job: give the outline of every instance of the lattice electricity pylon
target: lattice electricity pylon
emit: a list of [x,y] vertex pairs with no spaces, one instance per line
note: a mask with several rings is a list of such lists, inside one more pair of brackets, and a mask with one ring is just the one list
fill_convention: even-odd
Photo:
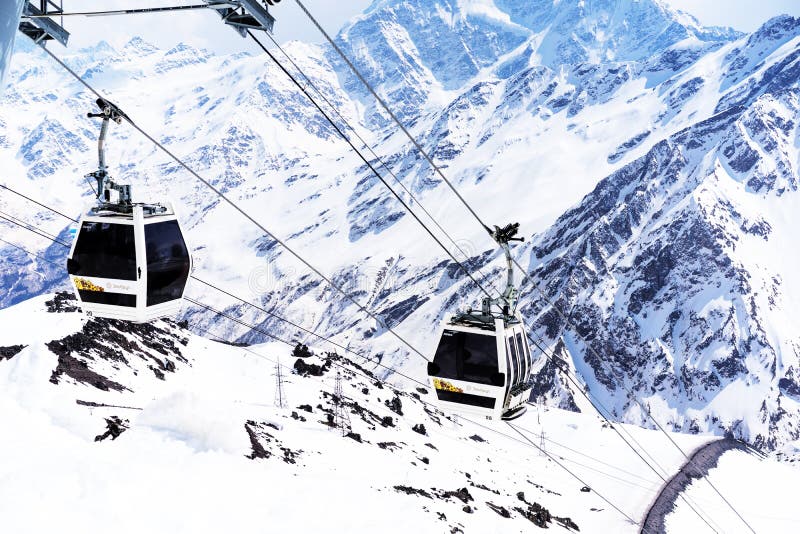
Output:
[[282,369],[279,357],[276,362],[275,372],[273,374],[275,377],[275,389],[274,406],[280,408],[286,408],[287,406]]
[[545,433],[542,429],[540,436],[540,445],[539,447],[541,456],[545,456]]
[[333,427],[340,429],[342,436],[346,436],[352,429],[348,411],[344,401],[341,373],[337,371],[334,394],[333,398],[334,404],[334,416]]

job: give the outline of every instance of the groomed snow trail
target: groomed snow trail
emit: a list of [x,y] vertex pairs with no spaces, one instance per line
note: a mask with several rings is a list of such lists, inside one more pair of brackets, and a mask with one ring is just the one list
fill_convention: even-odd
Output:
[[667,515],[674,511],[677,502],[681,495],[694,480],[708,475],[709,471],[717,466],[720,457],[727,451],[733,450],[752,451],[746,444],[736,439],[723,439],[707,443],[698,448],[675,476],[665,483],[648,511],[642,524],[640,534],[663,534],[667,532],[665,519]]

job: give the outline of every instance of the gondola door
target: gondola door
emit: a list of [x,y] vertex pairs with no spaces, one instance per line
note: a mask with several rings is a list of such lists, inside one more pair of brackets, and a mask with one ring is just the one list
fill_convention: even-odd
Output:
[[525,381],[526,367],[525,360],[526,356],[524,347],[520,345],[521,335],[518,328],[515,328],[510,332],[509,341],[511,345],[516,347],[515,353],[516,351],[518,365],[513,386],[516,386],[515,391],[512,395],[512,405],[517,405],[522,402],[520,385]]
[[141,206],[134,206],[133,213],[134,228],[136,244],[137,286],[137,297],[136,322],[146,322],[146,296],[147,278],[144,224],[144,214]]
[[506,402],[505,407],[507,409],[513,406],[514,395],[513,390],[514,386],[519,383],[520,366],[519,363],[519,356],[514,339],[514,333],[513,329],[505,330],[505,340],[511,366],[508,375],[508,379],[507,383],[509,392],[505,401]]
[[67,270],[83,309],[87,316],[94,316],[130,320],[136,320],[138,305],[137,258],[136,232],[132,221],[119,217],[109,217],[90,216],[82,218],[68,258]]

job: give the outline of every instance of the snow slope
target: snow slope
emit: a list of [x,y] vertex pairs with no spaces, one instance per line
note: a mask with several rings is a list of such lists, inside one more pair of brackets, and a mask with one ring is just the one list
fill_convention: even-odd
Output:
[[[721,457],[717,468],[713,469],[708,477],[717,488],[727,488],[726,497],[736,506],[746,506],[750,510],[743,516],[757,532],[793,532],[797,529],[798,520],[794,513],[795,505],[791,496],[800,481],[800,470],[794,465],[787,469],[786,464],[771,459],[763,460],[739,451],[730,451]],[[725,514],[722,508],[726,505],[721,501],[710,486],[702,481],[695,481],[684,494],[714,514],[716,528],[721,532],[744,532],[746,528],[733,514]],[[667,530],[677,532],[695,532],[706,528],[685,504],[679,504],[675,512],[667,516]]]
[[[582,493],[580,483],[501,423],[476,424],[462,418],[453,419],[430,407],[431,394],[424,389],[392,390],[357,363],[335,356],[313,356],[298,364],[284,344],[233,346],[191,334],[182,325],[162,321],[138,331],[120,323],[86,319],[63,294],[38,297],[0,311],[0,347],[19,347],[13,355],[0,358],[0,426],[8,430],[0,442],[0,456],[14,460],[0,463],[0,512],[5,530],[16,533],[97,531],[111,528],[119,532],[375,532],[529,532],[537,520],[555,529],[568,518],[584,532],[636,532],[636,528],[598,496],[598,492],[638,522],[661,483],[594,415],[532,409],[514,424],[537,445],[543,432],[545,450],[595,490]],[[657,433],[634,427],[625,427],[669,473],[682,464],[682,456]],[[354,434],[347,438],[327,424],[337,372],[344,378],[343,394]],[[286,408],[275,406],[275,372],[278,361],[284,366]],[[706,442],[709,437],[673,435],[688,451]],[[697,496],[718,522],[727,516],[712,498]],[[114,416],[125,429],[115,437],[104,435]],[[778,510],[765,503],[759,513],[775,514]],[[753,510],[746,501],[741,503],[743,514]],[[754,465],[749,456],[733,462]],[[54,368],[67,370],[56,378]]]

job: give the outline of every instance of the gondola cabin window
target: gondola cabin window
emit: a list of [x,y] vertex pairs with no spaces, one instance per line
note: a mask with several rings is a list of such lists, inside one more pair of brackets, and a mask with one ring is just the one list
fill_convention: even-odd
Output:
[[521,364],[521,377],[527,379],[528,374],[531,363],[527,345],[524,342],[522,333],[516,333],[516,339],[520,354]]
[[190,270],[190,260],[189,253],[176,220],[162,222],[145,225],[145,234],[147,265],[147,307],[181,298]]
[[102,222],[85,222],[81,225],[72,259],[69,265],[69,274],[92,277],[122,280],[137,280],[134,225]]
[[445,330],[435,355],[434,362],[439,368],[437,376],[444,378],[454,379],[489,385],[494,385],[491,379],[499,373],[496,339],[495,335],[485,335],[449,330]]
[[510,350],[511,369],[510,374],[510,380],[515,381],[518,376],[519,378],[519,359],[516,345],[513,336],[508,338],[508,346]]

